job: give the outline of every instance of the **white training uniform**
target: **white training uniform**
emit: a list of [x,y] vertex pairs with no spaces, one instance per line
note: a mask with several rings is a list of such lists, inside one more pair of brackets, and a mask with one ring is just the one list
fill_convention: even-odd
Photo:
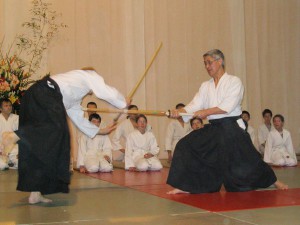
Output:
[[[127,138],[129,134],[135,130],[135,129],[130,119],[127,119],[123,121],[118,125],[112,138],[112,144],[114,152],[113,153],[113,160],[119,161],[123,161],[124,159],[124,153],[121,152],[120,149],[125,149]],[[149,125],[148,124],[146,130],[149,131],[151,130],[151,126]]]
[[274,128],[271,124],[271,129],[269,130],[267,126],[264,124],[263,124],[259,126],[258,131],[258,149],[261,154],[264,154],[265,149],[266,148],[262,145],[265,144],[268,137],[270,131],[274,130]]
[[[240,79],[236,76],[230,75],[225,72],[222,76],[216,88],[213,78],[203,83],[202,84],[193,99],[188,105],[184,107],[187,113],[193,113],[199,110],[217,107],[228,113],[220,114],[216,114],[210,115],[206,118],[209,120],[240,116],[242,112],[241,108],[241,104],[243,97],[244,88]],[[242,119],[238,119],[237,122],[241,128],[245,130],[245,125]]]
[[[151,131],[147,131],[143,134],[137,129],[128,135],[127,139],[125,155],[125,169],[127,170],[131,167],[136,167],[137,171],[158,170],[162,170],[162,165],[160,161],[157,157],[157,155],[159,152],[159,148],[156,139],[154,135]],[[155,156],[148,159],[144,158],[145,153],[150,153]]]
[[293,146],[291,137],[290,132],[285,129],[283,129],[282,137],[281,134],[275,129],[271,131],[270,131],[268,135],[265,147],[264,160],[265,162],[270,163],[274,165],[281,166],[293,166],[297,165],[297,159]]
[[[2,134],[5,132],[12,132],[18,130],[19,122],[19,116],[15,114],[11,113],[6,121],[5,117],[1,114],[3,113],[0,113],[0,144],[2,141]],[[8,160],[8,162],[11,162],[15,165],[11,168],[15,168],[15,170],[18,166],[18,144],[15,144],[14,148],[12,150],[9,155]],[[0,160],[0,170],[2,170],[8,167],[8,166],[3,157]]]
[[247,131],[250,136],[252,142],[255,147],[256,147],[256,142],[255,131],[253,127],[248,124],[248,126]]
[[85,135],[81,135],[80,140],[78,153],[77,160],[77,167],[80,168],[80,166],[85,166],[88,172],[110,172],[114,169],[113,168],[112,164],[105,159],[104,156],[108,156],[112,161],[112,146],[109,138],[108,135],[97,135],[93,138],[90,138]]
[[81,103],[84,96],[91,92],[93,92],[97,98],[102,99],[119,108],[125,108],[127,103],[123,95],[119,91],[112,87],[108,85],[104,82],[103,78],[94,71],[76,70],[64,73],[50,76],[58,85],[62,94],[63,98],[63,103],[66,109],[67,114],[77,127],[85,134],[89,137],[92,138],[97,134],[100,128],[93,124],[87,119],[84,116],[84,112],[81,107]]
[[184,123],[184,126],[182,126],[180,122],[176,119],[172,119],[168,125],[165,140],[165,150],[170,150],[173,152],[175,148],[176,145],[180,139],[190,132],[191,132],[192,128],[191,129],[190,123]]

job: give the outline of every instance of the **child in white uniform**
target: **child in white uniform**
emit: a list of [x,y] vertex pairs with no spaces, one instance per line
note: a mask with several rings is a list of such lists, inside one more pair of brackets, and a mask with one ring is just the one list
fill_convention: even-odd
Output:
[[273,120],[273,124],[275,128],[274,130],[270,131],[266,143],[265,148],[264,161],[271,164],[278,166],[293,166],[297,165],[297,160],[295,152],[293,146],[291,137],[290,132],[285,129],[283,129],[284,121],[284,117],[279,114],[274,116]]
[[131,171],[145,171],[149,170],[156,171],[162,169],[162,165],[157,156],[159,152],[159,148],[155,137],[151,131],[147,131],[147,118],[143,115],[138,115],[136,119],[137,129],[128,135],[127,139],[125,155],[125,169]]
[[[173,156],[173,152],[178,141],[192,130],[192,129],[189,122],[185,123],[182,118],[183,117],[179,117],[179,118],[171,120],[169,124],[168,125],[165,140],[165,150],[167,151],[168,155],[168,162],[170,163],[172,160]],[[178,103],[175,108],[178,109],[185,107],[186,106],[182,103]]]
[[[77,160],[77,166],[81,173],[90,172],[90,173],[99,172],[111,172],[113,168],[111,163],[112,155],[112,148],[110,140],[108,135],[97,135],[93,138],[90,138],[83,134],[80,138],[79,148]],[[89,120],[94,124],[100,128],[101,118],[98,114],[94,113],[89,116]]]
[[[19,116],[15,114],[12,113],[12,104],[10,100],[6,98],[1,100],[0,105],[1,110],[0,117],[0,142],[2,142],[2,134],[5,132],[9,132],[18,130],[19,120]],[[9,168],[16,169],[18,168],[18,144],[15,144],[12,150],[9,154],[4,152],[0,153],[1,157],[0,158],[0,170],[3,170],[9,167]]]
[[[125,152],[125,148],[128,135],[135,130],[137,126],[136,121],[137,114],[128,114],[127,119],[121,122],[117,127],[112,139],[112,144],[114,152],[113,153],[113,160],[118,161],[124,161]],[[130,105],[127,110],[138,110],[138,106],[134,105]],[[146,130],[149,131],[151,130],[151,126],[147,124]]]
[[264,123],[263,124],[259,126],[258,131],[258,148],[259,152],[263,155],[265,150],[265,145],[269,132],[274,129],[272,126],[271,122],[272,116],[272,111],[268,109],[265,109],[262,113],[264,121]]
[[253,127],[249,124],[250,118],[250,114],[249,112],[244,110],[243,112],[242,110],[242,114],[241,116],[244,122],[247,123],[246,128],[247,133],[249,134],[252,142],[255,147],[256,148],[257,148],[256,145],[255,131]]

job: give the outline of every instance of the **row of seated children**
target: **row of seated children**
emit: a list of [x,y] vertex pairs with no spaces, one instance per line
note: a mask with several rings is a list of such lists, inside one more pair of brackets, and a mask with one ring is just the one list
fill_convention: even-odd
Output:
[[[0,144],[2,141],[2,135],[4,132],[8,132],[15,131],[18,129],[19,121],[19,116],[15,114],[12,113],[12,103],[9,99],[5,98],[0,100],[0,107],[1,111],[0,116]],[[3,148],[0,148],[0,170],[4,170],[9,168],[12,169],[17,169],[18,167],[18,146],[19,145],[15,144],[11,152],[4,152]]]
[[[117,160],[125,160],[125,169],[131,171],[148,171],[146,170],[156,171],[161,169],[162,165],[157,156],[159,149],[155,136],[151,131],[151,126],[148,126],[147,119],[144,115],[128,114],[127,120],[124,121],[118,126],[112,139],[112,146],[109,140],[108,136],[98,136],[93,139],[88,138],[85,136],[81,137],[79,147],[77,161],[77,166],[81,172],[109,172],[113,170],[112,161],[112,155],[111,148],[120,153],[117,156]],[[200,129],[203,125],[202,119],[195,118],[189,122],[194,129]],[[100,127],[101,117],[97,114],[91,114],[88,119],[96,125]],[[138,110],[137,105],[132,105],[128,107],[131,109]],[[124,148],[121,142],[121,138],[125,139]]]
[[[273,117],[273,126],[272,123],[272,111],[269,109],[265,109],[262,114],[264,120],[263,124],[259,126],[258,131],[258,151],[263,155],[264,161],[272,165],[279,166],[293,166],[297,165],[297,159],[294,148],[292,142],[291,136],[289,131],[283,128],[284,124],[284,118],[282,115],[278,114]],[[255,143],[255,134],[254,130],[248,123],[250,119],[250,115],[248,111],[243,111],[242,117],[246,124],[246,129],[250,136],[253,143]]]

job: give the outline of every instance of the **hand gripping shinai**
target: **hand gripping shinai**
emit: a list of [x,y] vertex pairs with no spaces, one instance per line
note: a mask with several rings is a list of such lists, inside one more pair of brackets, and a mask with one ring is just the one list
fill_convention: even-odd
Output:
[[[136,84],[134,88],[132,90],[127,97],[130,99],[132,99],[133,96],[137,90],[139,86],[145,77],[152,64],[160,50],[162,46],[162,41],[160,44],[153,55],[150,61],[147,65],[144,72],[141,76],[139,80]],[[120,117],[122,114],[122,112],[118,112],[120,113],[114,118],[114,122],[117,122]]]

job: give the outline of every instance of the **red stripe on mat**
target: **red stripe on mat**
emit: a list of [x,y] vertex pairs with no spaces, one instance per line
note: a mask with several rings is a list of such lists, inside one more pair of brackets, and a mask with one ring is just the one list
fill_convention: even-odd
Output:
[[198,194],[188,194],[168,195],[165,193],[173,188],[165,183],[166,181],[169,169],[165,168],[159,172],[131,172],[119,169],[115,169],[112,173],[99,173],[87,174],[88,176],[119,185],[124,186],[140,191],[153,195],[185,204],[206,210],[215,212],[263,208],[289,206],[300,205],[300,188],[285,190],[268,190],[244,192],[230,192],[222,191],[214,193]]

